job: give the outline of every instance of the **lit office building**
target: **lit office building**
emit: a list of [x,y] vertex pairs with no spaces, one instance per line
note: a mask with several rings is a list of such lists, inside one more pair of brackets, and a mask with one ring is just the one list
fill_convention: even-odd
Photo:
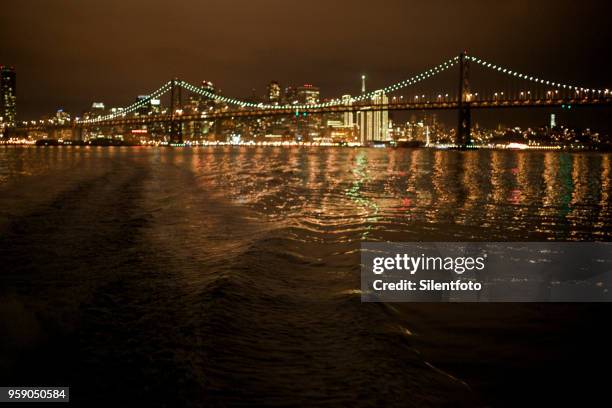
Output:
[[0,124],[2,127],[15,126],[16,122],[16,73],[14,68],[5,66],[0,66]]
[[[386,142],[390,141],[388,125],[389,125],[388,110],[383,110],[359,111],[360,144],[367,145],[373,142]],[[388,104],[388,98],[383,91],[377,91],[371,99],[372,105],[384,105]]]
[[161,100],[158,98],[151,98],[150,101],[150,110],[152,114],[159,114],[161,111]]
[[284,97],[284,102],[287,104],[296,104],[298,103],[297,94],[297,90],[294,86],[289,86],[285,88]]
[[305,84],[297,88],[297,99],[298,103],[303,104],[317,104],[319,101],[320,93],[319,88],[309,84]]
[[280,102],[281,96],[281,89],[279,83],[275,81],[271,81],[273,82],[270,82],[267,88],[267,101],[272,104],[277,104]]
[[150,95],[139,95],[135,101],[142,104],[136,111],[136,115],[144,116],[154,114],[159,114],[161,111],[161,100],[158,98],[151,98]]
[[[200,109],[203,110],[207,108],[222,108],[226,104],[219,99],[212,98],[210,97],[206,97],[202,96],[201,101]],[[201,89],[209,93],[214,95],[221,96],[222,94],[221,90],[215,87],[213,83],[210,81],[202,81]]]
[[90,118],[92,118],[104,115],[106,111],[105,108],[105,104],[102,102],[93,102],[88,116]]

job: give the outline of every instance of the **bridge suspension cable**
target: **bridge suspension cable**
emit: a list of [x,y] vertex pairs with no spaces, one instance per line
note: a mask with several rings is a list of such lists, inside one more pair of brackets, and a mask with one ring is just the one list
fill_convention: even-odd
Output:
[[89,124],[103,121],[110,120],[120,117],[133,112],[149,103],[150,100],[158,98],[162,96],[171,90],[172,86],[172,81],[169,81],[146,97],[124,108],[119,110],[115,113],[113,113],[89,119],[77,121],[80,123],[84,123]]
[[[83,120],[77,120],[76,123],[93,124],[122,117],[143,107],[152,99],[158,98],[170,91],[173,86],[180,86],[189,91],[213,100],[246,108],[265,109],[289,109],[304,110],[329,107],[366,101],[382,93],[387,94],[414,85],[439,74],[460,63],[460,57],[456,56],[412,77],[373,91],[349,98],[336,98],[326,102],[313,104],[295,104],[275,105],[256,103],[234,98],[223,96],[181,80],[169,81],[146,97],[114,113]],[[550,86],[560,89],[574,90],[580,92],[609,96],[611,92],[607,89],[595,89],[585,88],[539,78],[532,75],[524,74],[489,62],[474,56],[466,56],[467,59],[486,68],[512,77],[530,81],[536,84]]]
[[521,73],[489,62],[473,56],[467,56],[468,59],[482,66],[491,70],[496,71],[509,76],[529,81],[537,84],[551,86],[555,88],[562,89],[574,90],[579,92],[583,92],[595,94],[602,94],[607,95],[611,92],[607,89],[595,89],[580,87],[555,81],[545,80],[532,75]]
[[326,102],[314,104],[303,104],[295,105],[291,104],[279,105],[272,105],[261,103],[255,103],[229,97],[222,96],[193,85],[185,81],[177,82],[180,86],[189,91],[214,100],[243,107],[247,107],[265,109],[305,109],[320,108],[345,104],[348,102],[353,103],[367,100],[381,93],[389,93],[418,83],[424,80],[434,76],[450,68],[459,63],[459,57],[454,57],[432,68],[405,80],[395,83],[386,87],[356,96],[349,99],[337,98]]

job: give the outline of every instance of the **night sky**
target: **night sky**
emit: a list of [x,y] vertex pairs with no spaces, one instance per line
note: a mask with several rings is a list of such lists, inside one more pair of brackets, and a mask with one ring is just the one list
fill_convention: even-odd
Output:
[[176,1],[148,0],[22,0],[2,2],[0,18],[0,64],[15,66],[18,72],[18,115],[20,120],[35,118],[60,108],[79,114],[94,101],[103,101],[109,106],[121,106],[131,103],[136,95],[146,93],[174,76],[197,84],[203,79],[213,81],[228,96],[247,97],[254,87],[262,96],[268,82],[274,79],[284,85],[309,82],[321,87],[323,97],[335,97],[345,93],[358,94],[360,75],[366,73],[369,79],[368,88],[380,87],[408,77],[457,54],[465,48],[471,54],[517,70],[586,87],[612,88],[611,30],[612,8],[610,1],[528,0],[400,1],[323,1],[231,0],[213,1],[191,0]]

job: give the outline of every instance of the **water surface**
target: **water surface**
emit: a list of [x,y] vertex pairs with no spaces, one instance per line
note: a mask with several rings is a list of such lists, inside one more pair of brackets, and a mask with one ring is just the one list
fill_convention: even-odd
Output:
[[0,149],[0,325],[1,337],[0,379],[3,384],[71,385],[71,399],[86,406],[110,406],[119,394],[125,403],[159,406],[463,406],[512,406],[527,397],[536,385],[559,386],[554,394],[531,398],[564,400],[569,390],[563,381],[574,384],[581,379],[559,370],[588,369],[608,339],[597,329],[608,309],[585,305],[399,305],[361,304],[359,296],[359,242],[364,241],[432,241],[611,240],[611,154],[587,153],[389,149],[215,147],[188,149],[128,148],[6,148]]

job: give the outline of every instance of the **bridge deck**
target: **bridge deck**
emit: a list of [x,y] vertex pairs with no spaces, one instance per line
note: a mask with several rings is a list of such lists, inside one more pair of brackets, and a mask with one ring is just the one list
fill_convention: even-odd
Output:
[[[261,117],[294,115],[298,112],[312,114],[378,111],[384,110],[393,111],[448,110],[457,110],[460,104],[456,101],[427,101],[425,102],[400,102],[384,104],[367,104],[341,105],[302,109],[288,108],[270,109],[262,109],[246,108],[235,110],[221,110],[209,113],[189,114],[133,116],[88,123],[72,121],[64,124],[50,123],[37,124],[15,127],[15,131],[28,131],[58,129],[142,125],[156,123],[211,121],[216,119]],[[575,99],[571,98],[555,99],[496,100],[479,100],[463,103],[469,105],[470,109],[532,108],[551,107],[560,107],[564,105],[579,106],[612,106],[612,97],[606,98],[595,98]]]

